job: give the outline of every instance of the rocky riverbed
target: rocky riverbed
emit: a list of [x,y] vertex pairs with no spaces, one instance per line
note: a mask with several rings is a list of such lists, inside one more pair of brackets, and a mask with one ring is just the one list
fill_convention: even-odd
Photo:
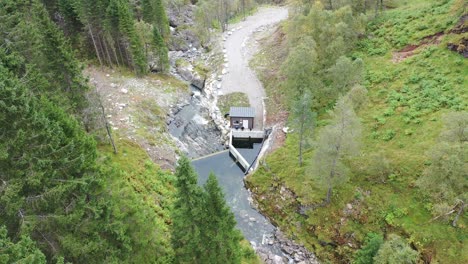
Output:
[[[280,8],[263,8],[255,15],[249,18],[248,27],[237,25],[230,26],[230,30],[219,36],[220,41],[212,45],[211,52],[206,53],[199,47],[191,43],[188,45],[188,49],[170,52],[171,73],[180,79],[190,83],[192,91],[190,98],[172,107],[167,122],[170,131],[180,149],[190,157],[194,158],[203,156],[223,149],[227,140],[229,129],[227,121],[217,107],[217,95],[238,90],[256,95],[250,101],[256,105],[261,104],[261,96],[263,92],[255,89],[264,89],[248,68],[248,60],[253,51],[248,50],[249,38],[252,33],[278,21],[278,12],[282,14],[286,11]],[[273,231],[264,232],[261,241],[251,241],[252,246],[260,257],[265,263],[299,263],[304,264],[319,263],[314,254],[310,252],[304,247],[287,238],[282,232],[273,227]],[[239,201],[228,202],[235,214],[241,215],[237,221],[246,221],[249,226],[254,226],[259,220],[248,215],[243,218],[236,205]],[[245,79],[245,72],[249,73],[251,83],[246,84],[245,89],[228,87],[236,78]],[[231,72],[229,57],[234,59],[235,70]],[[211,70],[206,72],[200,71],[199,67],[200,63]],[[235,48],[243,49],[238,53],[239,58],[235,58],[236,54]],[[252,200],[249,195],[246,200],[253,207]],[[228,43],[244,43],[240,46],[225,44]],[[262,112],[260,116],[263,120],[263,107],[259,107]],[[258,26],[251,25],[258,22]],[[241,184],[239,188],[245,188]],[[234,33],[239,30],[239,34]]]

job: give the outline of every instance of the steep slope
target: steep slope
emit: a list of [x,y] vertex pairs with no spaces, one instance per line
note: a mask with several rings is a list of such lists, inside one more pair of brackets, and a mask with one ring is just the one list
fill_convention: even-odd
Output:
[[[311,160],[315,150],[312,145],[305,153],[306,166],[297,167],[298,139],[296,133],[288,134],[284,146],[270,154],[257,172],[248,179],[249,186],[255,193],[261,209],[281,227],[288,230],[291,236],[307,243],[321,259],[336,262],[348,262],[353,260],[355,251],[359,249],[368,233],[373,232],[385,235],[395,233],[405,238],[413,248],[419,251],[421,260],[445,263],[459,263],[468,261],[466,238],[466,215],[461,210],[464,204],[457,202],[448,204],[447,216],[435,213],[436,200],[431,197],[431,191],[420,187],[420,180],[431,167],[431,149],[441,141],[439,134],[447,129],[447,113],[467,111],[467,100],[468,62],[461,54],[448,49],[454,42],[458,46],[467,36],[463,1],[396,1],[398,6],[369,21],[366,36],[360,39],[348,57],[362,59],[365,65],[364,84],[368,91],[368,104],[357,112],[363,127],[361,155],[346,161],[350,169],[348,182],[335,189],[331,205],[324,207],[317,206],[325,197],[325,193],[311,177]],[[286,58],[285,51],[278,48],[287,46],[286,39],[281,35],[289,33],[285,25],[281,31],[276,32],[276,38],[263,40],[264,48],[252,63],[256,67],[275,109],[287,109],[287,93],[281,81],[288,78],[281,73],[278,61]],[[320,133],[322,127],[328,123],[326,111],[320,111],[316,133]],[[462,212],[455,227],[451,226],[458,212]],[[459,184],[466,192],[466,175]]]

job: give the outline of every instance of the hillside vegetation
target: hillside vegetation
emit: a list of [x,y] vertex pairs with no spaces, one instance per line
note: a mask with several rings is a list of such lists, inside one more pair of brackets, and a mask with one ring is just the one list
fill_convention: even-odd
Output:
[[[270,99],[274,104],[269,108],[275,112],[290,111],[289,125],[295,128],[295,132],[288,135],[284,145],[269,155],[257,172],[248,178],[248,184],[255,194],[262,210],[278,225],[296,239],[303,242],[325,262],[388,263],[400,250],[409,263],[420,261],[436,263],[463,263],[468,261],[466,201],[468,192],[467,167],[467,102],[468,61],[463,56],[463,40],[468,38],[465,1],[434,0],[430,1],[393,1],[380,8],[363,13],[362,6],[334,6],[332,12],[326,4],[296,4],[290,21],[281,26],[272,38],[263,40],[264,48],[252,62],[265,86]],[[311,109],[318,115],[312,122],[303,122],[307,128],[303,134],[297,125],[298,111],[304,94],[312,95]],[[449,50],[450,43],[458,45],[459,53]],[[353,111],[359,121],[353,121]],[[280,66],[266,68],[267,64]],[[298,116],[307,110],[303,107]],[[301,167],[299,155],[304,162]]]

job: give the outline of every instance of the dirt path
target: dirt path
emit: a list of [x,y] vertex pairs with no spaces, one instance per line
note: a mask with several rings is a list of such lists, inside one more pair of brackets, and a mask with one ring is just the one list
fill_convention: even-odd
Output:
[[255,129],[263,129],[263,116],[264,112],[262,100],[265,95],[262,85],[252,70],[248,66],[250,60],[255,51],[248,48],[252,46],[247,42],[252,41],[251,36],[258,28],[275,24],[287,18],[288,14],[287,8],[283,7],[265,7],[260,9],[255,15],[246,18],[246,20],[230,26],[231,31],[230,35],[226,33],[226,40],[224,44],[228,67],[227,68],[227,73],[223,76],[221,92],[224,94],[235,92],[242,92],[247,94],[249,99],[250,105],[256,109]]

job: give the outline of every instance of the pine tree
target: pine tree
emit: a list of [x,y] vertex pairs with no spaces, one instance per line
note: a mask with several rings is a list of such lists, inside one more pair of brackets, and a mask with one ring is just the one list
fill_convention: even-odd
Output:
[[173,214],[172,239],[172,243],[175,253],[175,257],[176,263],[203,263],[201,258],[203,253],[201,249],[202,245],[201,237],[202,227],[204,224],[204,210],[202,202],[203,194],[202,190],[197,184],[197,175],[192,167],[188,158],[183,157],[179,160],[175,175],[177,179],[176,183],[177,193],[176,195],[177,199],[174,205]]
[[225,201],[223,192],[219,186],[216,176],[211,173],[204,187],[205,191],[204,200],[204,208],[206,208],[205,223],[203,226],[201,234],[201,245],[203,248],[203,254],[202,263],[240,263],[240,246],[241,234],[236,228],[236,222],[233,214],[230,210]]

